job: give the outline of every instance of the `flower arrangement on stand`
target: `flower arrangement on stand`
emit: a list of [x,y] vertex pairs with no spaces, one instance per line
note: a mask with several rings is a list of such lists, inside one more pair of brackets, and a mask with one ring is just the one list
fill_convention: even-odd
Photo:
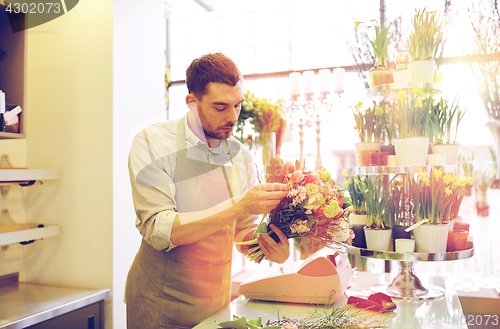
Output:
[[365,200],[366,211],[368,219],[368,224],[364,229],[366,240],[367,248],[374,250],[383,250],[388,251],[390,247],[391,235],[392,231],[391,230],[392,223],[390,221],[391,219],[387,211],[386,206],[389,195],[389,190],[383,188],[384,184],[383,183],[384,176],[378,175],[373,179],[366,177],[361,178],[359,186]]
[[356,124],[354,128],[357,130],[360,142],[355,144],[357,158],[360,166],[379,165],[383,165],[382,160],[378,160],[375,156],[372,162],[372,154],[380,151],[386,139],[386,124],[388,120],[389,112],[387,103],[380,106],[374,102],[372,107],[364,108],[364,102],[359,102],[353,107],[349,107],[352,109]]
[[364,227],[368,225],[364,195],[363,194],[359,187],[361,184],[361,177],[358,175],[354,176],[349,173],[346,168],[342,173],[346,178],[343,184],[346,188],[352,204],[352,212],[349,217],[349,222],[354,233],[354,237],[352,241],[353,246],[362,248],[366,248],[366,241],[364,231]]
[[446,154],[446,165],[458,165],[458,154],[460,147],[456,142],[456,138],[459,126],[462,121],[467,110],[463,110],[460,108],[456,99],[450,105],[447,99],[442,98],[432,107],[433,115],[433,132],[431,138],[431,140],[437,144],[432,145],[432,150],[433,154]]
[[413,19],[412,31],[406,43],[408,51],[413,61],[409,63],[409,68],[412,73],[413,81],[433,83],[434,79],[434,73],[436,64],[434,59],[436,50],[443,36],[443,32],[445,24],[440,18],[440,16],[436,11],[428,12],[425,10],[417,10]]
[[[473,152],[468,156],[464,155],[464,151],[462,148],[459,152],[458,159],[458,164],[459,170],[461,173],[462,177],[472,177],[474,173],[474,152]],[[469,183],[466,186],[466,196],[471,196],[472,192],[473,184]]]
[[495,174],[487,169],[483,169],[481,170],[477,170],[474,175],[475,177],[476,202],[476,209],[478,216],[485,217],[489,217],[488,190],[495,179]]
[[473,180],[469,178],[458,179],[453,173],[445,173],[439,168],[434,168],[428,173],[421,169],[415,178],[409,180],[410,194],[414,206],[413,211],[415,223],[425,219],[428,223],[418,226],[413,230],[416,242],[417,252],[445,252],[448,233],[451,219],[458,214],[459,208],[465,194],[465,186]]
[[[374,65],[370,71],[371,83],[372,87],[393,82],[392,71],[388,69],[388,47],[391,40],[392,36],[387,36],[392,23],[390,23],[387,27],[383,26],[379,26],[377,20],[371,20],[374,24],[375,36],[374,40],[369,40],[372,46],[374,57]],[[359,26],[363,22],[355,21],[355,27]],[[366,28],[371,28],[371,25]]]
[[433,119],[431,110],[434,102],[432,95],[428,96],[421,88],[410,88],[410,96],[402,88],[397,94],[397,100],[394,109],[398,131],[398,138],[394,139],[395,152],[398,160],[399,165],[415,165],[417,166],[426,165],[429,146],[429,140]]
[[[340,243],[349,243],[353,239],[353,234],[348,224],[349,208],[351,204],[349,199],[341,188],[335,185],[335,181],[331,177],[327,170],[323,169],[308,172],[297,160],[295,166],[289,162],[284,163],[280,158],[272,158],[266,169],[269,183],[277,182],[286,184],[290,187],[288,194],[275,209],[264,215],[255,233],[270,234],[278,242],[278,238],[268,226],[273,223],[289,238],[301,237],[319,242],[324,246],[334,248]],[[257,238],[249,241],[235,243],[239,245],[248,245],[249,248],[245,255],[259,264],[265,257],[257,242]]]

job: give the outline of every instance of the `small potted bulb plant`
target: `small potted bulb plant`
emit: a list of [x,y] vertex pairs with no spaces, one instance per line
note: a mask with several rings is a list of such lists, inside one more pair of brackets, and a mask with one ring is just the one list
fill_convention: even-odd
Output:
[[425,10],[416,10],[412,26],[413,30],[408,39],[406,45],[409,53],[412,59],[408,66],[412,73],[413,81],[418,82],[423,82],[432,83],[434,80],[434,73],[436,65],[434,58],[435,50],[443,36],[443,31],[445,24],[440,18],[440,16],[436,11],[428,12]]

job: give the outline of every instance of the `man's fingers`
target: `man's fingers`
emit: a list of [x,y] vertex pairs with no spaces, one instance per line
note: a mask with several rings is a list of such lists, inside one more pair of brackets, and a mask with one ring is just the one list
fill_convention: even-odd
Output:
[[269,192],[276,191],[288,191],[288,189],[289,189],[287,184],[277,183],[265,183],[261,185],[264,185],[265,191]]
[[272,230],[272,231],[276,233],[280,240],[280,243],[287,241],[287,238],[285,234],[278,228],[273,224],[271,224],[270,227]]

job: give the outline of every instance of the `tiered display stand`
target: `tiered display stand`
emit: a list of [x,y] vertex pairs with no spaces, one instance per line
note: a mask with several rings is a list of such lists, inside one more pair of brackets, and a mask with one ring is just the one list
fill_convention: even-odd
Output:
[[352,246],[346,246],[348,254],[357,255],[363,257],[387,260],[393,260],[398,262],[400,267],[400,271],[396,276],[392,278],[390,282],[384,286],[371,287],[374,292],[382,292],[394,298],[409,299],[416,299],[423,300],[439,298],[443,297],[445,292],[443,288],[431,285],[425,288],[415,273],[414,266],[414,262],[419,261],[448,261],[471,258],[474,254],[474,248],[471,243],[468,243],[468,249],[462,251],[439,253],[402,253],[391,251],[382,251],[359,248]]
[[[382,292],[394,298],[426,300],[439,298],[443,297],[445,292],[443,288],[430,285],[425,288],[421,281],[415,273],[414,264],[417,261],[433,262],[438,261],[450,261],[471,258],[474,254],[474,248],[471,242],[468,242],[467,249],[463,251],[448,252],[440,253],[426,253],[412,252],[404,253],[392,251],[385,251],[366,249],[350,246],[345,246],[346,250],[349,254],[369,258],[397,261],[400,267],[400,272],[387,284],[383,286],[377,286],[370,288],[375,292]],[[394,97],[398,90],[404,89],[410,91],[412,87],[424,88],[427,93],[436,93],[442,93],[441,84],[414,82],[405,84],[389,84],[373,87],[368,89],[368,95],[373,96],[390,97]],[[393,176],[399,174],[404,174],[408,175],[416,173],[423,170],[429,173],[436,166],[370,166],[368,167],[359,167],[355,168],[355,173],[361,175],[376,175]],[[438,166],[446,173],[457,173],[458,167],[454,165],[452,166]]]

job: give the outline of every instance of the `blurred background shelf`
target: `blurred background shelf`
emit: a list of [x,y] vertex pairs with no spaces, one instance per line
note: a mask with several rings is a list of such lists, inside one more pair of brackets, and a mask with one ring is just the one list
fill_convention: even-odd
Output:
[[57,225],[47,225],[47,226],[18,231],[3,233],[0,234],[0,245],[2,246],[11,244],[40,239],[58,236],[60,233],[60,227]]
[[16,184],[16,183],[33,181],[42,180],[55,180],[59,178],[59,174],[58,170],[54,169],[18,169],[0,168],[0,184]]

